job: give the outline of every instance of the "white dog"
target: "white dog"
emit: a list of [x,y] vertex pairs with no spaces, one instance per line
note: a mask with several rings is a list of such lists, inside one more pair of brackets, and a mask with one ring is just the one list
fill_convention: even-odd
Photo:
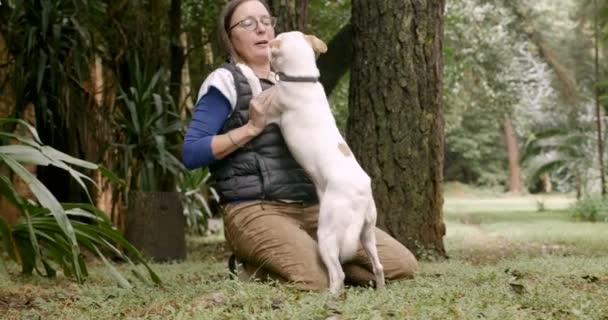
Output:
[[[320,254],[329,274],[329,291],[335,294],[343,288],[345,276],[341,264],[353,257],[360,242],[371,260],[377,288],[384,288],[384,277],[383,268],[378,257],[374,230],[376,222],[376,208],[372,195],[371,180],[356,160],[337,127],[322,85],[318,82],[319,74],[315,60],[315,52],[326,52],[327,46],[318,38],[295,31],[280,34],[269,43],[272,67],[277,74],[277,83],[272,90],[276,90],[275,95],[267,114],[272,119],[268,122],[278,122],[285,140],[294,158],[307,172],[315,185],[320,202],[319,224],[317,232]],[[249,81],[254,96],[262,91],[258,80],[253,71],[244,65],[239,66]]]

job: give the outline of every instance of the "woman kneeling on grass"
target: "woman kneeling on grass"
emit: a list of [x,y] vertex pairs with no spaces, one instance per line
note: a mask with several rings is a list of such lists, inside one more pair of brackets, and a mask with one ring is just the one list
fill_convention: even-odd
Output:
[[[246,79],[236,66],[236,61],[248,65],[257,75],[264,91],[274,84],[274,74],[271,70],[267,43],[275,37],[274,30],[276,19],[270,15],[269,6],[262,0],[232,0],[226,4],[218,24],[219,38],[231,59],[208,76],[200,88],[196,108],[183,145],[184,164],[190,169],[209,166],[225,210],[224,221],[226,239],[237,260],[244,265],[238,276],[243,279],[273,279],[294,284],[297,288],[305,290],[325,290],[328,286],[328,275],[319,255],[316,237],[319,208],[315,188],[305,172],[292,157],[276,124],[266,125],[265,107],[272,97],[267,90],[254,99]],[[417,268],[417,261],[410,251],[383,231],[376,229],[378,251],[387,280],[395,280],[411,277]],[[355,258],[343,266],[347,282],[368,285],[374,278],[369,258],[360,247]]]

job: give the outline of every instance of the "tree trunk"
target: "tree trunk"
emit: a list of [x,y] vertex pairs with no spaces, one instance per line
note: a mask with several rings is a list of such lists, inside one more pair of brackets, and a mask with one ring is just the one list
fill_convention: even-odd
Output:
[[541,178],[542,180],[542,189],[543,193],[551,193],[552,191],[552,184],[549,173],[548,175],[547,173],[543,174]]
[[169,20],[170,24],[169,28],[170,48],[170,92],[174,102],[179,106],[181,89],[182,70],[185,58],[183,49],[181,43],[180,37],[182,33],[181,30],[181,0],[171,0],[171,5],[169,13]]
[[183,66],[181,72],[181,76],[179,106],[178,110],[182,110],[180,112],[182,119],[186,119],[188,115],[192,114],[193,110],[193,103],[191,85],[191,81],[189,65],[187,57],[188,39],[186,32],[182,32],[180,36],[180,40],[181,46],[183,50],[184,60]]
[[576,79],[573,71],[564,65],[562,60],[556,53],[557,51],[549,44],[547,40],[534,24],[533,19],[529,12],[531,12],[527,6],[525,1],[517,0],[503,0],[503,4],[512,11],[517,19],[512,26],[519,34],[526,34],[531,42],[535,45],[538,50],[540,56],[549,66],[555,74],[559,91],[563,99],[571,106],[576,106],[579,97]]
[[443,195],[444,120],[442,110],[442,71],[443,65],[442,46],[444,1],[395,1],[353,0],[352,8],[353,46],[353,59],[350,90],[350,114],[348,122],[347,137],[360,163],[372,178],[378,212],[378,225],[418,255],[446,256],[442,238],[445,234],[442,209]]
[[[0,117],[13,117],[15,110],[15,96],[9,81],[13,69],[11,61],[12,57],[7,47],[7,44],[2,33],[0,33]],[[16,222],[19,215],[19,210],[4,197],[0,196],[0,218],[4,219],[8,224],[12,224]],[[0,174],[6,176],[10,175],[10,171],[7,166],[2,165],[0,168]]]
[[186,224],[181,201],[177,192],[131,192],[129,195],[129,211],[127,215],[127,222],[125,234],[127,240],[142,252],[146,256],[156,261],[162,261],[183,260],[186,258],[185,231]]
[[[91,62],[90,71],[90,84],[91,82],[90,94],[93,98],[89,106],[89,116],[88,120],[90,124],[96,130],[88,130],[84,133],[87,137],[88,143],[85,148],[85,159],[98,163],[102,163],[106,167],[112,169],[119,160],[115,151],[108,151],[107,146],[116,139],[112,127],[112,116],[114,111],[115,93],[115,88],[112,83],[112,78],[108,71],[104,66],[100,55],[95,55]],[[118,200],[118,194],[113,185],[102,175],[100,171],[95,171],[92,175],[97,187],[90,191],[94,197],[93,201],[98,208],[105,212],[120,230],[124,231],[120,224],[116,223],[118,220],[115,216],[120,213],[115,204]]]
[[[5,118],[11,118],[17,116],[16,100],[15,93],[11,84],[11,77],[14,70],[13,58],[8,49],[4,36],[0,33],[0,117]],[[0,174],[9,178],[18,194],[23,197],[29,199],[35,199],[33,194],[25,182],[18,176],[2,164],[0,168]],[[6,223],[10,225],[15,223],[19,217],[20,213],[20,209],[5,198],[0,195],[0,216]],[[32,126],[36,126],[35,106],[30,103],[22,111],[21,118]],[[26,129],[18,126],[14,133],[22,136],[31,137],[31,133]],[[36,176],[37,166],[29,164],[24,164],[25,169]],[[18,143],[14,140],[9,143]]]
[[520,195],[522,191],[521,169],[519,162],[519,153],[516,134],[514,130],[511,118],[509,116],[505,116],[501,125],[503,131],[503,135],[505,142],[507,150],[509,170],[509,193],[513,195]]
[[307,32],[308,18],[308,6],[309,0],[270,0],[268,2],[274,15],[279,19],[275,30],[277,34],[283,32],[297,30],[305,33]]
[[597,143],[598,157],[598,164],[600,173],[601,193],[602,197],[605,198],[607,192],[606,188],[604,160],[604,150],[602,128],[602,107],[600,101],[600,76],[599,53],[599,22],[598,15],[597,0],[593,0],[594,8],[594,58],[595,84],[594,88],[595,100]]

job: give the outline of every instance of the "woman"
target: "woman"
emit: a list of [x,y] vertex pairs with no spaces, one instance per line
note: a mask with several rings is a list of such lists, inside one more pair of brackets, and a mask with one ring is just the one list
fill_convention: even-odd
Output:
[[[190,169],[209,166],[225,209],[224,224],[227,242],[236,256],[246,266],[242,273],[257,278],[270,278],[292,283],[300,290],[325,290],[328,285],[327,272],[320,258],[315,238],[318,218],[318,201],[314,186],[304,171],[292,157],[276,124],[266,125],[264,110],[272,98],[274,75],[271,70],[268,53],[268,41],[274,38],[275,18],[271,16],[268,5],[262,0],[232,0],[226,4],[218,23],[219,38],[232,60],[210,74],[201,86],[195,113],[186,135],[183,148],[184,164]],[[384,232],[376,229],[378,251],[388,281],[412,276],[417,267],[416,259],[408,249]],[[343,267],[348,282],[367,284],[374,280],[371,265],[364,251],[360,248],[355,258]],[[252,99],[251,90],[245,78],[236,66],[235,61],[249,66],[259,78],[265,92]]]

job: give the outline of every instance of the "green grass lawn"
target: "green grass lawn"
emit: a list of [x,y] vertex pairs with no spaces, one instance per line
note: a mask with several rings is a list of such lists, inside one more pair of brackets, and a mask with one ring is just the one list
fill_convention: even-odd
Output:
[[445,216],[448,229],[445,241],[450,257],[447,261],[422,262],[420,271],[414,279],[390,284],[381,292],[365,288],[350,288],[339,299],[332,299],[324,294],[299,292],[290,287],[273,284],[247,283],[229,279],[225,261],[228,255],[221,238],[189,238],[189,260],[183,263],[154,265],[164,281],[162,289],[141,285],[131,290],[118,289],[101,264],[94,267],[91,277],[85,285],[79,286],[64,278],[54,281],[37,278],[23,279],[12,269],[10,276],[0,275],[0,316],[9,319],[325,319],[334,314],[339,319],[608,319],[608,224],[572,222],[566,209],[572,199],[557,197],[545,198],[545,211],[538,212],[534,197],[516,198],[500,197],[479,199],[458,197],[445,199]]

